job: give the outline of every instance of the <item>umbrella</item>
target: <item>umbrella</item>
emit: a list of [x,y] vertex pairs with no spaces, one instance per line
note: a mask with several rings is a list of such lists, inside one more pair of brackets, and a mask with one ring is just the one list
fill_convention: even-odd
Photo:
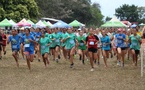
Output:
[[43,21],[43,22],[46,26],[51,27],[46,21]]
[[138,25],[140,26],[145,26],[145,24],[141,23],[141,24]]
[[138,25],[135,24],[134,23],[131,27],[132,28],[134,28]]
[[46,27],[46,26],[40,19],[36,24],[37,29],[38,28],[42,28]]
[[12,25],[9,21],[8,19],[4,19],[4,20],[0,22],[0,27],[12,26]]
[[68,24],[60,20],[61,21],[56,22],[58,23],[52,24],[54,25],[50,27],[53,28],[68,28],[72,27]]
[[72,21],[69,25],[73,27],[78,27],[85,26],[85,25],[76,20]]
[[28,20],[26,21],[32,25],[32,27],[36,27],[35,23],[30,20]]
[[18,27],[16,23],[16,21],[15,23],[12,19],[8,21],[12,24],[13,27]]
[[48,20],[47,22],[50,27],[52,26],[52,25]]
[[100,26],[103,27],[128,27],[124,24],[119,20],[118,20],[116,16],[114,17],[109,21],[102,25]]
[[16,24],[20,27],[26,26],[30,26],[32,25],[25,20],[27,19],[22,19],[21,21]]

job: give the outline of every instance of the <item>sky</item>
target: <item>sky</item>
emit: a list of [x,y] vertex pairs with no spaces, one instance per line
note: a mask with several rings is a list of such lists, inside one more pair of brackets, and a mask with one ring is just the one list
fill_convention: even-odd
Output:
[[102,14],[106,17],[106,16],[113,17],[115,13],[115,9],[123,5],[123,4],[127,4],[132,5],[133,4],[137,6],[145,6],[145,0],[91,0],[92,2],[96,2],[100,4],[101,8],[101,9]]

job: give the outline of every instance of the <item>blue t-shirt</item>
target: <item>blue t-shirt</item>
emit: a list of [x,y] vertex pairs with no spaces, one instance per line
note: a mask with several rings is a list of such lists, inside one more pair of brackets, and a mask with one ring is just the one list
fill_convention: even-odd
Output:
[[40,37],[41,37],[41,32],[36,32],[35,35],[35,41],[38,42]]
[[102,50],[110,50],[110,41],[111,43],[109,36],[107,36],[99,38],[101,39],[102,46]]
[[21,37],[19,35],[11,36],[13,35],[9,36],[8,41],[9,42],[11,42],[11,46],[12,50],[19,50],[20,48]]
[[34,51],[34,43],[33,42],[29,42],[29,38],[30,39],[34,41],[34,37],[30,35],[28,36],[24,36],[22,40],[23,44],[24,42],[25,51],[30,51],[28,50]]
[[116,43],[117,45],[115,46],[122,48],[126,47],[125,41],[124,40],[126,39],[126,35],[124,34],[116,34],[115,37],[117,42]]

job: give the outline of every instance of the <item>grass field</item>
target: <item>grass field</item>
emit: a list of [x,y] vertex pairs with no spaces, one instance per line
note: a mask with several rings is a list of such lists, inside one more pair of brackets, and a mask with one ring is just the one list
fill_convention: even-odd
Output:
[[101,65],[99,66],[95,65],[95,70],[94,72],[90,72],[90,66],[89,62],[85,61],[86,65],[82,65],[81,61],[78,60],[78,58],[75,58],[75,65],[73,69],[69,69],[69,61],[61,60],[60,59],[60,63],[57,64],[57,63],[51,60],[50,59],[50,64],[46,69],[44,66],[43,62],[38,62],[37,59],[33,62],[31,63],[32,69],[33,70],[29,71],[25,60],[21,60],[21,56],[19,60],[20,68],[17,68],[16,65],[15,61],[11,55],[10,45],[9,47],[8,45],[7,51],[7,55],[3,56],[3,58],[0,62],[0,90],[123,90],[145,90],[145,75],[142,79],[140,76],[140,68],[139,64],[138,67],[132,66],[131,59],[130,61],[126,60],[125,67],[123,68],[116,65],[115,57],[112,59],[108,59],[109,68],[104,68],[104,64],[102,58],[101,61]]

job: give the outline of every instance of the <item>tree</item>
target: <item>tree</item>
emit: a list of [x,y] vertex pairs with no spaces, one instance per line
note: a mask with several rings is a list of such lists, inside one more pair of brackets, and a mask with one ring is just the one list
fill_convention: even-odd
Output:
[[145,23],[145,7],[138,7],[139,20],[137,21],[140,23]]
[[30,18],[34,21],[36,20],[39,14],[38,9],[38,7],[35,1],[33,0],[1,0],[0,7],[0,13],[1,11],[0,16],[0,20],[3,20],[5,18],[12,19],[16,21],[19,21],[24,18],[30,19]]
[[94,24],[94,23],[98,25],[100,25],[100,23],[102,23],[103,14],[102,16],[100,9],[100,5],[98,3],[94,4],[91,4],[91,0],[35,0],[37,3],[39,7],[41,14],[42,17],[49,17],[53,18],[60,19],[68,23],[76,19],[77,20],[85,24]]
[[139,19],[138,8],[137,6],[133,5],[130,6],[126,4],[123,5],[119,7],[120,8],[115,9],[115,15],[119,18],[121,19],[119,20],[126,20],[131,22],[135,22]]
[[112,18],[108,16],[105,18],[105,22],[110,21]]

